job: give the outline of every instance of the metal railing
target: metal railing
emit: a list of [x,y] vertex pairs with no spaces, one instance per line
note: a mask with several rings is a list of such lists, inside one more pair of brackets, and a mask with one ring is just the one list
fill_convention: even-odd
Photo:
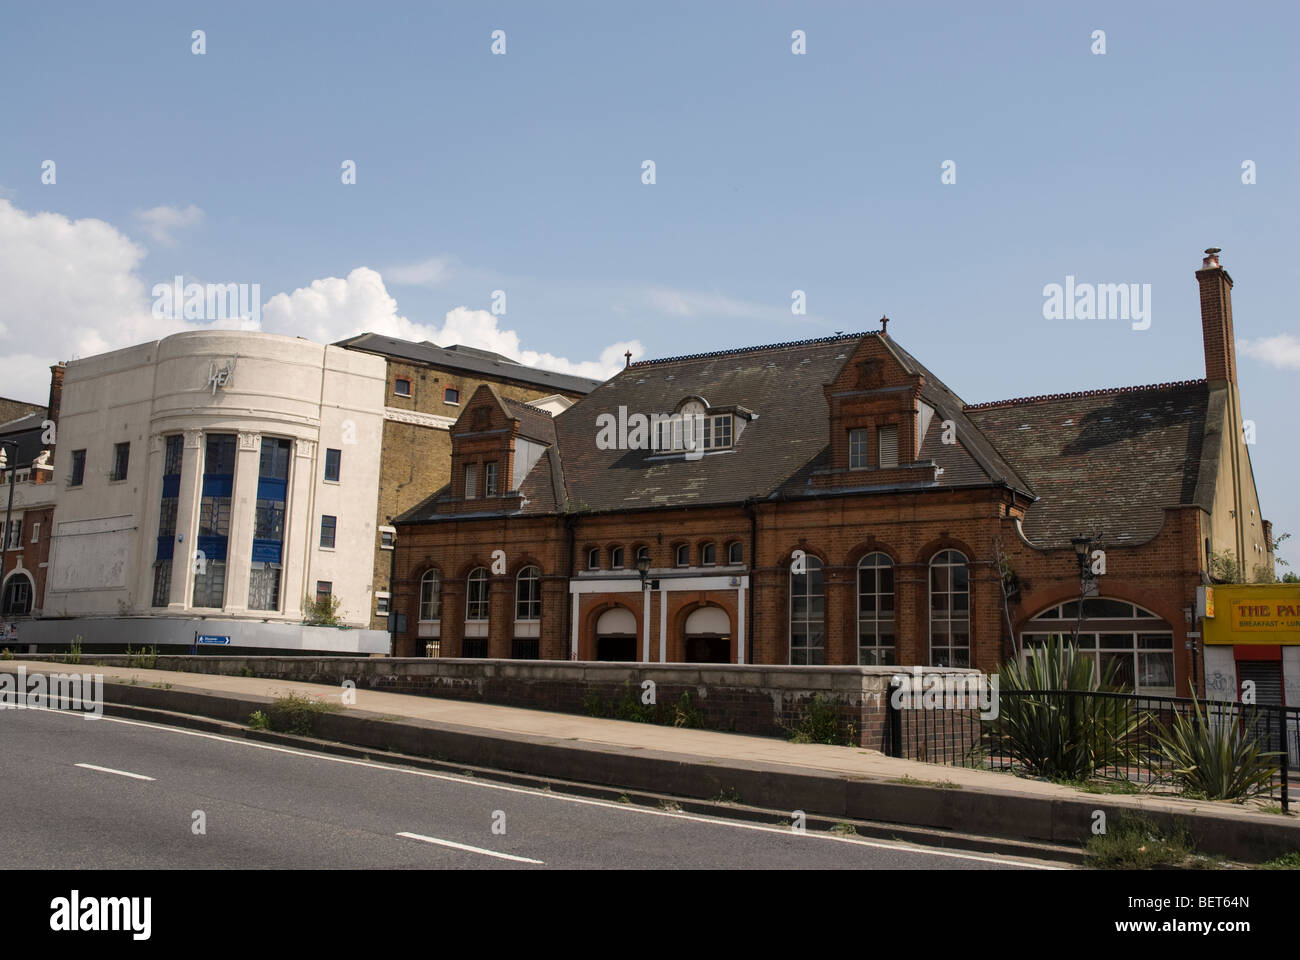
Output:
[[1041,736],[1071,743],[1076,749],[1090,751],[1095,766],[1091,777],[1144,785],[1167,784],[1175,780],[1172,762],[1157,736],[1173,729],[1175,715],[1191,721],[1195,730],[1200,724],[1237,726],[1280,768],[1270,783],[1258,795],[1278,800],[1284,811],[1289,809],[1289,783],[1300,770],[1300,707],[1208,700],[1199,702],[1189,698],[1067,690],[1027,691],[998,691],[998,718],[982,719],[976,706],[947,706],[929,709],[896,708],[891,695],[885,730],[885,749],[892,756],[939,764],[974,767],[1011,772],[1031,771],[1016,737],[1007,727],[1008,714],[1035,726]]

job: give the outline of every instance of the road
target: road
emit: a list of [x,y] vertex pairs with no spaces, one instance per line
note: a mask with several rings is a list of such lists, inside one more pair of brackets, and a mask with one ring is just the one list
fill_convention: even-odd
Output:
[[1038,866],[1006,857],[950,851],[714,818],[570,796],[458,776],[342,758],[136,721],[29,709],[0,711],[0,860],[9,869],[295,868],[498,869],[1009,869]]

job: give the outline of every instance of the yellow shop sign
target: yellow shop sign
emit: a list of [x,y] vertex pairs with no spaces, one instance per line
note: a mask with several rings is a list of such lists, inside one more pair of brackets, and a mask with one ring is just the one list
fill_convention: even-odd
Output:
[[1300,644],[1300,585],[1293,584],[1215,585],[1213,605],[1208,605],[1203,626],[1205,643]]

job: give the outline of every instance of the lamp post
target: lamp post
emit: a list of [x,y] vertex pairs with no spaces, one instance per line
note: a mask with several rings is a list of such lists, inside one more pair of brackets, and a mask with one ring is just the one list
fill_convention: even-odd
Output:
[[642,655],[644,660],[648,661],[650,656],[649,648],[650,642],[650,590],[657,582],[648,582],[646,578],[652,564],[647,552],[638,555],[635,562],[635,566],[639,575],[643,596],[643,630]]
[[[3,533],[3,549],[0,553],[0,581],[3,581],[7,559],[10,536],[10,521],[14,492],[14,482],[16,474],[18,447],[17,441],[11,440],[0,440],[0,455],[3,459],[2,463],[9,468],[9,491]],[[6,611],[0,609],[0,615],[7,615]],[[3,604],[3,595],[0,593],[0,604]],[[11,459],[9,453],[12,449],[12,463],[7,462]]]
[[1085,536],[1079,536],[1072,539],[1071,543],[1075,551],[1079,569],[1080,585],[1080,592],[1076,614],[1076,620],[1072,641],[1077,647],[1081,623],[1084,598],[1088,595],[1088,588],[1094,579],[1089,560],[1093,544],[1093,538]]

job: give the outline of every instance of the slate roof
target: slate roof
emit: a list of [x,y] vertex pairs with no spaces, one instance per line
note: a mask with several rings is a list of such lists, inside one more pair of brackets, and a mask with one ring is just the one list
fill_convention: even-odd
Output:
[[[524,513],[600,512],[744,503],[749,500],[843,495],[850,490],[811,486],[811,477],[827,462],[829,413],[823,392],[866,337],[878,337],[906,370],[922,377],[921,399],[935,409],[918,456],[944,469],[937,479],[924,469],[914,482],[859,490],[1011,487],[1031,502],[1022,530],[1039,547],[1066,547],[1073,536],[1101,531],[1108,544],[1140,544],[1159,532],[1167,505],[1212,505],[1224,400],[1202,380],[968,405],[891,337],[872,332],[635,363],[555,417],[516,401],[505,401],[509,412],[520,419],[520,433],[553,444],[523,481]],[[601,414],[670,414],[688,397],[701,397],[710,408],[740,407],[755,413],[727,451],[711,452],[696,460],[644,450],[597,448]],[[406,523],[428,518],[445,488],[403,516]],[[953,421],[957,444],[942,444],[943,421]]]
[[569,392],[586,393],[598,385],[601,381],[525,366],[501,355],[460,345],[445,348],[426,340],[419,343],[372,333],[364,333],[336,342],[336,346],[457,370],[500,378],[504,378]]
[[1032,483],[1038,499],[1029,509],[1022,527],[1027,538],[1039,546],[1066,546],[1072,537],[1101,531],[1106,542],[1115,545],[1142,543],[1156,534],[1164,522],[1164,506],[1199,504],[1208,510],[1213,500],[1213,486],[1218,450],[1217,435],[1222,426],[1222,401],[1214,414],[1210,389],[1204,380],[1012,400],[966,407],[966,415],[988,440],[1014,457],[1017,466]]
[[0,439],[17,441],[18,447],[13,462],[20,468],[30,466],[33,461],[49,445],[42,442],[43,430],[41,426],[46,417],[46,409],[42,407],[34,412],[0,425]]

